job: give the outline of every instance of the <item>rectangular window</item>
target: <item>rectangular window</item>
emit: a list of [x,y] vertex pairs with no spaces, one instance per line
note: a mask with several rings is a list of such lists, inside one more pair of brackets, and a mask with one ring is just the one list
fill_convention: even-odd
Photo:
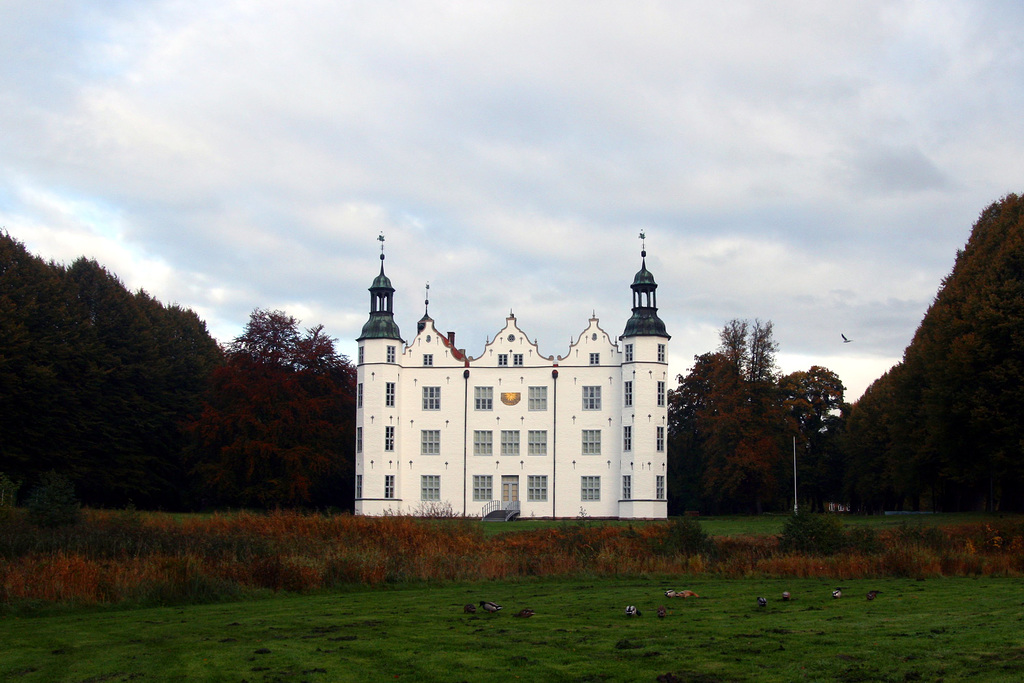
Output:
[[491,475],[473,475],[473,501],[488,501],[493,499],[493,479]]
[[520,431],[516,430],[501,430],[501,456],[518,456],[520,453]]
[[396,346],[387,346],[386,351],[386,362],[390,363],[394,363],[396,358]]
[[395,401],[396,387],[394,382],[386,382],[385,399],[385,407],[395,407]]
[[359,474],[356,475],[355,490],[355,499],[362,499],[362,485],[363,475]]
[[440,399],[441,387],[434,387],[426,386],[422,388],[423,393],[422,400],[422,404],[423,410],[435,411],[440,410]]
[[508,366],[508,354],[498,354],[498,366],[503,367]]
[[524,354],[513,354],[513,366],[519,367],[523,366],[524,362]]
[[358,361],[357,359],[358,364],[363,364],[364,362],[364,347],[359,345],[357,357],[358,355]]
[[665,426],[658,426],[656,429],[656,451],[661,452],[665,451]]
[[533,411],[547,411],[547,386],[531,386],[528,390],[528,410]]
[[628,452],[632,451],[632,426],[623,426],[623,448],[624,452]]
[[493,387],[481,387],[479,386],[474,388],[475,410],[492,410],[493,406]]
[[625,362],[633,362],[633,344],[626,344],[624,348],[625,348]]
[[665,475],[656,475],[656,498],[659,500],[665,500]]
[[588,411],[594,411],[601,410],[601,386],[582,386],[583,398],[583,404],[582,409]]
[[631,475],[623,475],[622,480],[622,500],[631,500]]
[[528,455],[536,455],[543,456],[547,454],[547,430],[528,430]]
[[589,353],[589,365],[600,365],[600,353]]
[[527,501],[547,501],[547,475],[529,475],[527,478]]
[[434,366],[433,358],[433,354],[423,354],[423,366]]
[[440,501],[440,475],[421,475],[421,500],[426,501]]
[[493,454],[493,435],[491,430],[474,430],[474,455],[485,456],[489,456]]
[[657,351],[657,358],[658,362],[665,362],[666,350],[666,345],[662,343],[663,344],[658,344]]
[[582,454],[587,455],[601,455],[601,430],[582,430]]
[[633,381],[626,381],[624,384],[624,407],[631,407],[633,404]]
[[362,453],[363,449],[363,437],[362,426],[356,428],[356,453]]
[[666,382],[660,380],[657,384],[657,405],[660,407],[664,407],[666,404]]
[[581,476],[581,500],[588,501],[600,501],[600,476]]
[[357,383],[357,408],[363,408],[363,383]]
[[395,499],[395,475],[385,475],[385,479],[384,496],[385,499]]
[[421,455],[440,455],[440,430],[421,430]]
[[395,426],[385,426],[385,436],[384,451],[394,451],[395,447]]

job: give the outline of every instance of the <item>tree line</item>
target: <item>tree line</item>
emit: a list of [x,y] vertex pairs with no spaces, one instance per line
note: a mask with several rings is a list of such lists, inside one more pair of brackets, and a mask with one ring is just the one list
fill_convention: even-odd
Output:
[[295,319],[280,311],[255,310],[243,334],[223,349],[192,310],[159,302],[144,291],[129,292],[117,277],[95,261],[81,258],[66,266],[34,256],[18,241],[0,232],[0,470],[8,499],[20,489],[22,498],[52,472],[70,480],[80,501],[90,506],[186,509],[219,506],[351,506],[354,417],[354,369],[319,325],[301,332]]
[[[356,370],[319,325],[304,329],[285,312],[256,309],[241,336],[221,347],[192,310],[158,302],[143,291],[132,292],[97,262],[81,258],[67,266],[41,260],[4,232],[0,237],[0,505],[55,471],[71,480],[86,505],[181,509],[221,507],[352,507]],[[772,321],[731,320],[722,327],[718,349],[699,355],[669,395],[669,513],[719,513],[800,510],[825,511],[835,502],[861,512],[889,510],[1023,510],[1024,496],[1024,200],[1012,194],[984,209],[900,362],[872,384],[854,405],[846,403],[841,378],[821,365],[785,375],[778,371]],[[798,499],[793,494],[793,458],[797,463]]]

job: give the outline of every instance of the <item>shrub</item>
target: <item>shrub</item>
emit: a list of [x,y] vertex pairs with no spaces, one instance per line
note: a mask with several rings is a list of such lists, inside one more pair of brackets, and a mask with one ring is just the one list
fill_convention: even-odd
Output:
[[654,552],[664,555],[680,554],[686,556],[700,555],[713,556],[716,550],[716,545],[697,520],[691,517],[678,517],[669,523],[668,529],[664,537],[655,543]]
[[71,525],[78,521],[80,513],[80,505],[75,495],[73,485],[69,479],[53,470],[43,474],[40,484],[33,488],[28,497],[26,505],[29,513],[29,520],[38,527],[55,527]]
[[6,518],[14,508],[16,501],[17,492],[20,487],[20,482],[16,482],[12,480],[5,474],[0,471],[0,519]]
[[796,552],[829,555],[838,551],[844,547],[846,543],[845,535],[842,523],[835,517],[818,514],[798,514],[790,517],[785,524],[780,539],[780,547],[783,552]]

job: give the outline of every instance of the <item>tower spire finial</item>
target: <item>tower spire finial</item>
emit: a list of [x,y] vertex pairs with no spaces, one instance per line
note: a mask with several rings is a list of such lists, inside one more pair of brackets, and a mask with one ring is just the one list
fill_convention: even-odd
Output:
[[425,307],[425,311],[424,315],[426,316],[428,315],[429,301],[429,292],[430,286],[428,281],[425,286],[425,302],[424,300]]
[[381,251],[380,260],[383,262],[385,258],[384,251],[384,246],[385,238],[382,230],[377,238],[377,239],[381,244]]
[[642,250],[641,254],[642,258],[646,258],[645,239],[646,239],[645,230],[640,230],[639,237],[642,241]]

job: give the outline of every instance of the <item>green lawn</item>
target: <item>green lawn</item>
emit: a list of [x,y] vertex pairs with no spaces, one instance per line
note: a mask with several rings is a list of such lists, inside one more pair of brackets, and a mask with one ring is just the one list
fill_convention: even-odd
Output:
[[[874,581],[669,579],[661,576],[615,579],[544,580],[435,587],[414,586],[302,596],[277,596],[255,601],[174,608],[56,612],[0,619],[0,681],[23,681],[483,681],[514,679],[541,681],[653,681],[667,672],[686,681],[934,681],[1024,681],[1024,580],[984,578]],[[462,613],[462,605],[486,599],[506,606],[498,615]],[[666,599],[662,592],[668,588],[697,590],[700,599]],[[644,615],[630,619],[623,614],[626,604],[636,604]],[[514,618],[513,613],[527,606],[537,612],[531,619]],[[847,590],[840,601],[830,596],[837,582]],[[874,602],[864,599],[869,588],[883,591]],[[654,614],[660,603],[670,610],[663,621]],[[770,599],[763,609],[755,604],[758,594]],[[781,602],[782,590],[792,591],[793,601]]]

